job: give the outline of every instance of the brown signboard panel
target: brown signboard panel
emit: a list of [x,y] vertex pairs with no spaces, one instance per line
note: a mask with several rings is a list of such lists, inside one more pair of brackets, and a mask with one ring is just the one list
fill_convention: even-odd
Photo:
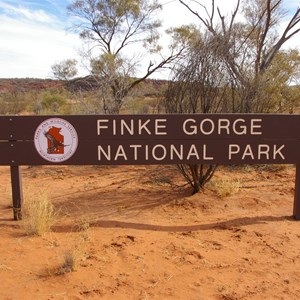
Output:
[[206,163],[215,164],[300,163],[300,116],[294,115],[240,115],[226,114],[220,115],[194,114],[192,115],[126,115],[60,116],[6,116],[0,117],[1,132],[0,165],[45,165],[50,164],[85,165],[151,164]]
[[0,165],[11,165],[14,217],[15,221],[22,217],[22,194],[20,165],[93,165],[180,164],[184,163],[193,164],[297,164],[294,209],[293,215],[296,219],[300,219],[300,130],[300,115],[220,114],[194,114],[190,115],[126,115],[60,116],[0,116]]

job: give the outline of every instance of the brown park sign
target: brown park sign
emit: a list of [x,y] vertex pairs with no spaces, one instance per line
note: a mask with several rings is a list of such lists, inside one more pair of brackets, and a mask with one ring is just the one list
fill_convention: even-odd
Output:
[[[300,115],[232,114],[186,114],[175,115],[130,115],[30,116],[0,116],[0,165],[10,165],[12,170],[13,196],[20,199],[13,202],[15,210],[20,210],[22,197],[19,165],[131,165],[164,164],[294,164],[300,165]],[[295,200],[294,215],[296,219],[300,219],[300,200]],[[295,199],[297,198],[299,182],[296,186]],[[296,183],[300,180],[300,176],[296,174]]]

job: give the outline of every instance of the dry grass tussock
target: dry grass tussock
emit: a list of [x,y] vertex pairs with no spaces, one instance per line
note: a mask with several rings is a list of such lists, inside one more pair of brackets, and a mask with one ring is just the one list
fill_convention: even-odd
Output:
[[78,270],[82,262],[84,262],[88,257],[88,256],[85,252],[85,248],[84,244],[80,243],[79,245],[74,245],[72,246],[64,252],[62,256],[62,260],[60,264],[56,266],[47,266],[46,272],[45,276],[47,277],[64,275],[68,273],[74,272]]
[[74,272],[75,271],[79,268],[80,262],[82,260],[82,256],[80,252],[77,248],[73,249],[70,249],[65,252],[63,257],[63,261],[61,265],[52,270],[53,275],[62,275],[66,273]]
[[87,256],[85,252],[85,246],[81,243],[78,245],[76,245],[69,249],[65,252],[63,258],[63,262],[61,266],[58,270],[58,274],[63,274],[65,273],[77,271],[80,266],[81,262],[86,260]]
[[49,199],[46,192],[39,192],[34,194],[32,193],[28,194],[25,198],[26,200],[24,204],[23,220],[21,225],[27,235],[34,235],[41,236],[50,231],[52,226],[57,220],[57,214],[54,207],[52,203]]
[[209,189],[216,193],[219,197],[223,197],[230,196],[239,192],[240,185],[240,181],[236,179],[235,180],[231,179],[224,179],[220,178],[222,179],[213,179],[208,185]]

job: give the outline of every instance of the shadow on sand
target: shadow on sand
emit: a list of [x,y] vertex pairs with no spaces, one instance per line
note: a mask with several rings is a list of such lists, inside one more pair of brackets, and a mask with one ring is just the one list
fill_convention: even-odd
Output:
[[[292,216],[260,216],[258,217],[246,217],[236,218],[229,220],[204,224],[195,225],[175,226],[154,225],[150,224],[142,223],[129,222],[108,220],[101,220],[89,223],[91,227],[104,228],[115,228],[130,229],[146,231],[171,232],[188,232],[208,230],[229,230],[232,228],[257,224],[263,224],[272,222],[289,221],[296,221]],[[56,232],[69,232],[77,229],[70,225],[71,226],[56,226],[52,229]]]

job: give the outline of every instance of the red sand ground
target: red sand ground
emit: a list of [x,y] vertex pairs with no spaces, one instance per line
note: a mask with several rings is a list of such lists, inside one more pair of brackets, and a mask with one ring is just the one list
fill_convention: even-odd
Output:
[[[160,299],[216,299],[220,300],[247,299],[300,299],[300,222],[292,219],[295,168],[291,166],[280,170],[265,168],[220,169],[214,178],[239,179],[241,189],[233,195],[221,198],[209,189],[191,197],[189,187],[178,187],[184,184],[173,166],[78,167],[23,167],[23,181],[25,200],[35,192],[46,191],[61,214],[52,231],[41,237],[27,236],[21,226],[21,222],[12,221],[10,180],[8,167],[0,167],[0,299],[39,299],[137,299],[141,300]],[[77,269],[73,272],[63,272],[62,266],[65,255],[71,251],[78,260]]]

